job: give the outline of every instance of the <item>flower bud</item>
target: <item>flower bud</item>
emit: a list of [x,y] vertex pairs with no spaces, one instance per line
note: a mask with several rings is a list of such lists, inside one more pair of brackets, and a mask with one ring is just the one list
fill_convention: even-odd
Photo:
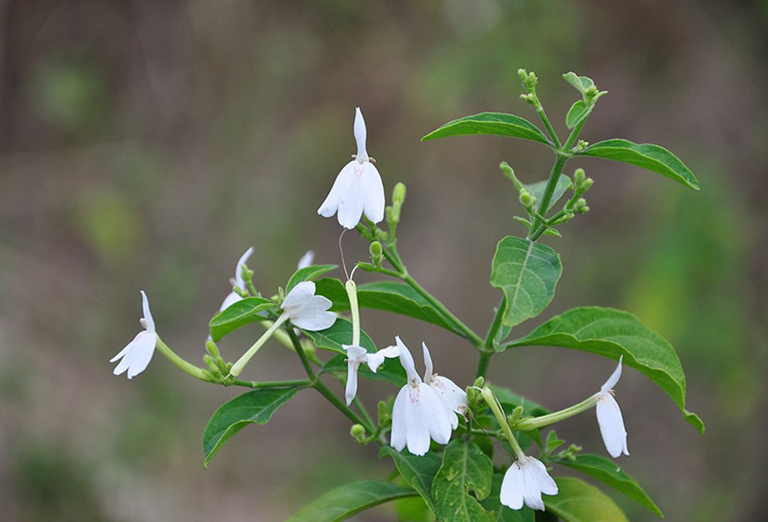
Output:
[[510,427],[514,427],[523,415],[523,406],[517,406],[510,415],[508,415],[506,419]]
[[405,200],[406,194],[406,186],[402,182],[398,182],[395,186],[393,190],[393,205],[398,205],[402,206]]
[[215,359],[220,357],[220,353],[216,344],[210,339],[206,341],[206,349],[209,354]]
[[391,417],[389,413],[389,409],[385,401],[379,401],[377,406],[378,420],[378,426],[385,426],[389,425],[391,421]]
[[580,168],[579,168],[575,170],[573,177],[573,183],[576,188],[580,187],[584,182],[585,178],[585,173],[584,169]]
[[211,371],[214,375],[218,374],[219,370],[214,359],[208,354],[205,354],[203,358],[206,365]]
[[366,432],[364,427],[359,424],[354,424],[350,430],[350,434],[355,441],[361,444],[365,442],[365,436]]
[[520,203],[527,209],[532,207],[536,203],[536,199],[528,190],[524,189],[520,191],[519,198]]
[[574,205],[573,210],[574,214],[582,214],[586,213],[590,210],[588,206],[587,205],[585,198],[579,198]]
[[379,241],[375,241],[370,244],[369,250],[374,267],[380,267],[382,263],[383,251],[381,243]]

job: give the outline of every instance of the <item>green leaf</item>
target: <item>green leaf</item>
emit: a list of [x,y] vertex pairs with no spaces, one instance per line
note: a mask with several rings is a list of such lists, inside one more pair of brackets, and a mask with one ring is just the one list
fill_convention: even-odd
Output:
[[[357,286],[358,298],[358,303],[361,308],[381,310],[407,316],[436,325],[463,336],[465,335],[449,321],[420,294],[407,284],[393,281],[381,281]],[[329,298],[333,303],[332,311],[349,310],[349,302],[344,286],[338,279],[326,278],[317,282],[317,294]]]
[[286,522],[335,522],[344,520],[360,512],[383,503],[403,498],[412,497],[418,495],[413,489],[377,480],[366,480],[337,488],[312,501],[288,519]]
[[[304,334],[308,336],[318,348],[330,350],[346,355],[346,351],[341,346],[352,344],[353,328],[352,323],[346,319],[338,317],[335,322],[330,328],[320,331],[314,331],[302,330]],[[365,332],[361,330],[360,345],[368,351],[373,352],[377,351],[376,347],[369,335]]]
[[635,368],[647,376],[669,394],[683,412],[687,420],[701,432],[704,433],[704,424],[698,416],[685,409],[686,380],[682,366],[672,346],[663,338],[650,330],[633,315],[623,311],[607,308],[585,307],[572,309],[561,315],[554,317],[536,329],[524,338],[501,346],[502,350],[510,347],[533,346],[551,346],[569,348],[593,353],[616,360],[623,356],[624,364]]
[[263,312],[278,307],[275,303],[269,300],[257,297],[249,297],[234,303],[224,310],[216,314],[211,320],[209,324],[211,338],[216,342],[230,332],[252,322],[264,321],[270,318]]
[[209,462],[228,440],[248,424],[256,424],[263,425],[269,422],[270,418],[278,408],[290,400],[296,393],[298,389],[294,388],[262,388],[247,392],[235,398],[224,404],[216,410],[205,428],[203,442],[205,457],[204,464],[206,468]]
[[432,493],[438,519],[442,522],[472,522],[493,521],[494,517],[483,508],[478,501],[484,500],[491,492],[493,469],[491,461],[476,445],[460,440],[453,440],[445,449],[442,464],[434,480],[432,487]]
[[655,172],[681,183],[695,190],[701,190],[698,180],[686,165],[671,152],[660,146],[652,144],[638,144],[622,139],[609,139],[591,145],[576,154],[578,155],[603,158],[630,164]]
[[562,274],[562,266],[558,254],[548,246],[508,235],[499,242],[492,264],[491,285],[502,290],[505,294],[506,310],[502,320],[503,325],[513,327],[539,314],[546,308],[553,298],[556,284]]
[[568,112],[566,118],[567,127],[570,129],[574,128],[588,116],[591,109],[584,100],[577,100],[572,106]]
[[594,487],[574,478],[556,478],[559,491],[555,496],[543,495],[543,499],[547,510],[556,514],[565,522],[628,522],[627,518],[617,505],[606,495]]
[[566,441],[558,437],[555,430],[551,430],[548,435],[546,441],[546,454],[550,455],[561,446],[566,443]]
[[[561,174],[554,191],[547,211],[551,210],[551,209],[564,194],[568,190],[572,188],[573,184],[569,176]],[[540,201],[543,197],[548,180],[545,180],[527,185],[524,186]]]
[[663,517],[662,512],[642,488],[635,479],[620,469],[615,462],[601,456],[586,454],[577,454],[574,461],[566,458],[552,461],[583,473],[619,491],[658,516]]
[[407,483],[417,491],[427,504],[434,514],[436,510],[431,494],[432,486],[435,477],[441,465],[441,459],[439,455],[433,452],[429,452],[421,457],[415,456],[409,453],[402,453],[389,446],[383,446],[380,451],[380,457],[390,456],[393,459],[400,474]]
[[335,270],[339,266],[330,264],[328,265],[313,265],[298,270],[292,275],[287,284],[285,292],[289,292],[298,284],[305,281],[311,281],[331,271]]
[[501,504],[500,498],[501,490],[501,485],[503,481],[503,475],[499,474],[494,474],[492,482],[491,494],[481,503],[486,510],[494,515],[497,522],[535,522],[535,516],[533,511],[529,508],[524,506],[521,510],[514,510]]
[[575,88],[583,95],[586,95],[586,91],[591,87],[595,87],[595,83],[591,78],[584,76],[578,76],[575,72],[570,72],[563,75],[563,78]]
[[[384,381],[388,382],[398,387],[402,387],[406,384],[407,380],[405,371],[399,361],[399,359],[393,358],[389,359],[385,359],[384,363],[379,367],[376,373],[372,372],[366,365],[361,365],[358,371],[358,375],[366,379]],[[345,382],[347,374],[347,368],[346,355],[339,354],[328,361],[322,368],[320,373],[329,373],[339,380]]]
[[423,137],[421,141],[454,136],[484,134],[508,136],[536,141],[553,147],[553,145],[540,129],[524,118],[509,114],[486,112],[457,119],[447,123]]

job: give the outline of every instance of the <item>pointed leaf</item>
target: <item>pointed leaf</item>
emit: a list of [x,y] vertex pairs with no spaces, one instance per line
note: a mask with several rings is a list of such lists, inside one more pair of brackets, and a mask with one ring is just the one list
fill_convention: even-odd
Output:
[[416,491],[410,488],[405,487],[378,480],[368,480],[346,485],[331,491],[309,503],[285,522],[335,522],[345,520],[360,512],[383,503],[403,498],[418,496]]
[[685,409],[686,380],[682,366],[672,346],[663,338],[650,330],[633,315],[623,311],[607,308],[585,307],[570,310],[559,316],[555,316],[522,339],[502,345],[500,349],[525,346],[549,346],[569,348],[594,353],[617,361],[623,355],[624,364],[635,368],[647,376],[664,390],[678,405],[689,422],[703,433],[704,425],[699,417]]
[[218,408],[209,421],[205,429],[203,442],[205,457],[204,464],[206,468],[209,462],[228,440],[248,424],[266,424],[277,409],[291,399],[296,393],[299,388],[293,387],[286,388],[262,388],[247,392],[231,400]]
[[535,522],[535,516],[533,511],[529,508],[525,506],[519,510],[513,510],[508,507],[503,505],[500,500],[501,489],[501,485],[503,481],[503,475],[496,473],[493,477],[491,493],[486,499],[480,502],[486,510],[494,515],[497,522]]
[[494,517],[483,508],[478,501],[484,500],[491,492],[493,469],[491,461],[475,444],[460,440],[453,440],[445,449],[442,464],[433,482],[432,492],[438,519],[442,522],[476,522],[493,521]]
[[592,87],[595,87],[595,83],[591,78],[584,76],[580,76],[573,72],[570,72],[563,75],[563,78],[575,88],[583,95],[585,95],[587,90]]
[[670,151],[660,146],[652,144],[638,144],[622,139],[611,139],[596,143],[577,153],[577,155],[603,158],[630,164],[655,172],[681,183],[695,190],[701,190],[698,180],[686,165]]
[[484,134],[508,136],[536,141],[554,147],[550,141],[540,129],[524,118],[509,114],[486,112],[457,119],[447,123],[423,137],[421,141],[454,136]]
[[556,478],[559,491],[556,496],[544,495],[543,499],[547,510],[553,512],[565,522],[628,522],[627,518],[618,506],[606,495],[594,487],[574,478]]
[[556,285],[562,273],[562,266],[558,254],[548,246],[512,236],[507,236],[499,242],[492,264],[491,285],[502,290],[505,294],[506,310],[501,324],[512,327],[540,314],[550,303],[554,295]]
[[265,312],[269,310],[278,308],[276,304],[269,300],[257,297],[249,297],[234,303],[224,310],[216,314],[210,321],[209,326],[211,338],[216,342],[230,332],[252,322],[266,321],[270,318]]
[[328,265],[314,265],[303,268],[296,271],[289,280],[285,290],[287,294],[289,292],[298,284],[305,281],[311,281],[331,271],[335,270],[339,266],[330,264]]
[[587,454],[576,454],[574,461],[568,458],[553,460],[557,463],[579,471],[621,492],[659,517],[664,516],[658,507],[641,487],[636,480],[622,470],[614,461],[600,456]]
[[436,510],[431,494],[432,486],[436,474],[441,466],[441,458],[437,453],[429,452],[421,457],[415,456],[406,452],[399,452],[389,446],[383,446],[380,451],[380,457],[390,456],[393,459],[400,474],[407,483],[416,490],[426,503],[434,514]]

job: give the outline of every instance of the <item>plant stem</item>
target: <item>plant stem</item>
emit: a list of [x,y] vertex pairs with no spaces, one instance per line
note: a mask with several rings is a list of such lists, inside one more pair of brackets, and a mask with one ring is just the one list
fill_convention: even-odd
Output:
[[482,377],[485,378],[489,367],[490,360],[494,353],[489,351],[482,351],[480,354],[480,358],[478,363],[478,367],[476,373],[476,378]]
[[527,431],[540,428],[545,427],[571,417],[588,410],[595,406],[596,402],[597,394],[596,394],[577,404],[568,408],[543,416],[520,420],[515,426],[516,430]]
[[350,311],[352,320],[353,332],[352,346],[360,346],[360,337],[361,335],[360,316],[356,289],[356,285],[353,280],[348,280],[345,285],[345,287],[348,297],[350,305]]
[[234,379],[231,383],[233,385],[254,389],[265,388],[300,388],[312,386],[312,381],[306,379],[302,380],[273,381],[267,382],[241,381],[243,380]]
[[484,387],[480,393],[489,406],[501,427],[518,460],[521,460],[525,458],[525,454],[517,441],[507,421],[503,411],[497,399],[493,393],[488,387]]
[[505,312],[506,312],[506,297],[502,297],[502,298],[494,316],[494,318],[490,327],[484,343],[485,348],[492,349],[496,343],[495,339],[502,324],[502,320]]
[[183,359],[170,349],[158,336],[157,339],[156,347],[166,358],[183,371],[196,378],[203,381],[210,382],[210,378],[205,373],[203,369],[195,366]]
[[230,375],[237,377],[242,371],[245,366],[261,347],[273,334],[280,326],[288,320],[288,315],[284,312],[265,332],[247,351],[233,366],[230,371]]
[[536,106],[535,105],[536,110],[544,124],[549,134],[553,140],[556,147],[559,149],[561,148],[561,143],[557,135],[546,114],[543,107],[539,101]]
[[430,294],[427,290],[422,287],[409,275],[405,273],[402,278],[408,284],[428,301],[441,313],[448,319],[477,347],[481,349],[484,345],[484,340],[467,326],[453,314],[439,301]]

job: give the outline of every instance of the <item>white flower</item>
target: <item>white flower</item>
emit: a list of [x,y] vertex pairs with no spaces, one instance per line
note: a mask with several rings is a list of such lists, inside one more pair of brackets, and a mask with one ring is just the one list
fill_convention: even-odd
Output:
[[298,284],[289,292],[281,306],[284,311],[284,315],[296,326],[305,330],[316,331],[326,330],[336,322],[337,313],[328,311],[333,302],[323,296],[315,295],[316,286],[314,282],[305,281]]
[[400,361],[406,371],[408,380],[396,397],[393,409],[392,420],[391,445],[398,451],[402,451],[407,445],[409,452],[417,456],[423,456],[429,450],[430,438],[440,444],[447,444],[450,439],[452,430],[448,412],[444,406],[437,392],[430,386],[422,381],[416,371],[413,359],[409,351],[397,336],[395,341],[400,349]]
[[297,270],[299,270],[311,266],[314,260],[314,253],[312,250],[308,250],[300,259],[297,266]]
[[433,365],[430,353],[425,343],[422,343],[424,359],[426,368],[424,382],[436,392],[447,412],[451,423],[451,427],[455,430],[458,426],[459,421],[457,413],[463,415],[467,408],[467,401],[466,392],[449,379],[433,372]]
[[376,373],[378,369],[383,363],[385,358],[391,358],[398,357],[401,349],[397,346],[393,346],[371,353],[367,352],[364,347],[351,345],[342,345],[342,347],[347,353],[348,372],[345,393],[346,402],[349,406],[356,396],[357,386],[357,373],[360,365],[364,363],[368,365],[372,372]]
[[155,328],[155,325],[149,307],[148,299],[144,291],[141,290],[143,311],[143,317],[140,321],[144,328],[126,347],[110,360],[110,363],[120,361],[113,371],[114,375],[119,375],[127,371],[127,377],[130,379],[144,371],[150,362],[157,344],[158,338]]
[[500,500],[502,504],[514,510],[519,510],[525,505],[532,509],[544,511],[545,507],[542,498],[542,494],[555,495],[559,492],[556,483],[548,473],[543,463],[534,457],[522,456],[509,467],[504,476],[501,488]]
[[345,165],[338,175],[329,194],[318,210],[318,214],[324,217],[332,217],[336,212],[339,224],[348,229],[354,229],[359,222],[363,212],[373,224],[382,221],[384,215],[385,199],[384,190],[380,174],[371,161],[366,151],[366,126],[359,106],[356,110],[354,125],[354,134],[357,145],[357,153],[352,161]]
[[[252,254],[254,249],[251,246],[240,258],[237,263],[235,271],[235,277],[233,281],[233,285],[238,287],[242,290],[245,290],[245,283],[242,276],[243,268],[249,258]],[[233,304],[242,300],[242,297],[233,291],[224,299],[219,311],[223,311]]]
[[596,396],[596,414],[602,437],[608,453],[614,458],[620,457],[622,453],[628,456],[627,434],[620,408],[613,395],[613,388],[618,382],[621,376],[623,355],[616,369],[606,382],[601,388],[599,393]]

